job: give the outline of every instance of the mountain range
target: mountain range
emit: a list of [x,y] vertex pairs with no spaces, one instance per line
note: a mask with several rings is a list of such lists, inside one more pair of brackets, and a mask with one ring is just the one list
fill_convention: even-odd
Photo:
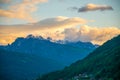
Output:
[[46,74],[46,73],[54,71],[63,69],[64,67],[68,66],[72,63],[80,59],[82,59],[88,55],[91,52],[99,46],[93,44],[89,42],[80,42],[82,41],[76,42],[70,42],[66,41],[66,42],[61,41],[53,42],[52,43],[51,38],[44,39],[43,37],[39,36],[28,35],[28,36],[24,38],[22,37],[18,37],[13,43],[6,46],[0,46],[0,65],[1,63],[0,72],[0,76],[2,80],[31,80],[36,78],[40,75]]
[[62,70],[50,73],[39,77],[37,80],[120,80],[120,35],[116,37],[110,40],[109,40],[101,46],[96,49],[88,55],[88,56],[81,60],[79,60],[72,64],[68,67],[66,67]]
[[5,50],[9,51],[13,51],[22,53],[33,54],[47,58],[52,59],[61,63],[65,65],[69,65],[74,62],[80,59],[82,59],[95,49],[98,46],[91,44],[93,43],[87,42],[80,42],[82,41],[74,42],[67,42],[67,41],[63,44],[62,44],[58,42],[52,42],[50,38],[44,39],[43,37],[39,36],[28,35],[26,38],[20,37],[15,40],[12,44],[4,47]]

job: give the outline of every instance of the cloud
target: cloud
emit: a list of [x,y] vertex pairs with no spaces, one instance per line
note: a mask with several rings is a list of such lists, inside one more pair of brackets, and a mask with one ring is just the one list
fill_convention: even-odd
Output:
[[35,34],[39,35],[38,34],[43,36],[45,37],[49,37],[49,36],[53,38],[54,39],[62,39],[64,35],[60,34],[65,28],[69,28],[75,26],[87,23],[88,21],[84,19],[76,17],[71,18],[62,16],[57,16],[59,17],[49,18],[45,19],[40,21],[36,23],[27,24],[21,25],[0,25],[0,41],[1,39],[0,43],[5,44],[7,44],[13,42],[15,38],[19,37],[20,36],[24,36],[30,34]]
[[68,27],[77,26],[78,25],[87,23],[88,21],[84,19],[76,17],[71,18],[60,16],[53,18],[48,18],[40,21],[40,22],[33,24],[33,25],[43,28],[59,28],[64,27],[62,28]]
[[13,11],[5,10],[0,9],[0,16],[4,17],[13,18],[26,20],[31,21],[33,21],[33,18],[27,13],[21,13],[23,12],[18,13]]
[[68,28],[74,26],[81,25],[82,24],[86,24],[88,21],[84,19],[76,17],[71,18],[60,16],[57,17],[44,19],[36,23],[27,24],[17,25],[0,25],[1,30],[0,31],[2,31],[6,30],[10,32],[11,31],[12,33],[13,29],[15,32],[16,30],[23,31],[31,31],[41,29],[55,29]]
[[[35,21],[32,16],[31,13],[35,12],[37,9],[37,4],[44,3],[42,2],[47,2],[47,0],[22,0],[21,3],[17,3],[14,5],[10,6],[8,10],[0,9],[0,16],[3,17],[14,18],[26,20],[30,22],[34,22]],[[6,0],[3,2],[8,1]]]
[[18,37],[26,37],[27,34],[28,36],[28,32],[23,32],[17,31],[15,32],[0,32],[0,45],[6,45],[11,43]]
[[0,0],[0,3],[4,4],[5,3],[9,3],[11,1],[9,0]]
[[65,29],[63,33],[65,37],[65,40],[74,41],[72,42],[76,41],[91,42],[95,44],[100,44],[100,45],[104,43],[106,41],[119,34],[120,34],[120,29],[115,27],[100,27],[102,28],[95,27],[85,26],[87,25],[83,26],[82,25],[79,29],[77,28],[71,28]]
[[80,8],[73,6],[75,7],[69,7],[68,10],[75,11],[79,9]]
[[[102,44],[106,41],[112,38],[112,37],[117,35],[120,34],[120,29],[115,27],[94,27],[84,25],[88,22],[89,21],[81,18],[75,17],[71,18],[62,16],[58,16],[58,17],[44,19],[36,23],[20,25],[0,25],[0,43],[3,44],[7,44],[13,42],[17,37],[22,36],[24,37],[29,34],[41,35],[46,38],[47,37],[52,37],[53,40],[63,40],[76,41],[91,42],[95,44]],[[80,26],[81,24],[83,25],[85,26],[82,26],[79,28],[75,26]]]
[[[18,26],[15,27],[15,28],[11,26],[9,26],[10,28],[7,27],[7,26],[1,27],[0,25],[1,30],[0,31],[0,44],[7,44],[13,42],[16,38],[21,36],[24,37],[29,34],[40,35],[44,37],[45,38],[50,37],[54,40],[67,40],[73,42],[79,41],[88,42],[92,42],[92,43],[101,45],[102,44],[106,41],[110,39],[115,36],[119,35],[120,33],[120,29],[116,27],[94,27],[85,25],[80,27],[81,28],[75,27],[69,27],[71,28],[67,27],[68,28],[64,27],[61,26],[61,29],[55,29],[50,25],[51,27],[44,29],[41,27],[32,26],[32,27],[30,30],[29,27],[30,25],[27,26],[26,24],[27,27],[23,26],[25,27],[21,27],[20,25]],[[55,28],[57,28],[56,26]],[[16,28],[17,27],[19,28]]]
[[78,12],[82,12],[95,11],[99,10],[102,11],[108,10],[112,10],[114,9],[110,6],[106,5],[100,5],[89,3],[91,4],[88,4],[80,8],[76,7],[71,7],[68,9],[73,10],[78,10]]
[[[85,25],[88,21],[88,20],[83,19],[81,18],[75,17],[71,18],[62,16],[58,16],[58,17],[44,19],[36,23],[27,24],[21,25],[0,25],[0,44],[7,44],[13,42],[15,39],[16,38],[21,36],[24,37],[29,34],[40,35],[44,37],[45,38],[50,37],[54,40],[68,40],[73,42],[76,41],[91,42],[95,44],[100,44],[100,45],[104,43],[106,41],[119,34],[120,34],[120,29],[116,27],[94,27]],[[79,28],[75,26],[80,26],[80,27],[81,28]],[[84,26],[82,26],[79,25],[84,25]]]

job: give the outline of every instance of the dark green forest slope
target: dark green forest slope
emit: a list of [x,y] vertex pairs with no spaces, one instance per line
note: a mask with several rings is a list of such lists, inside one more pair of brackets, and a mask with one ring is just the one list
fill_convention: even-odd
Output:
[[64,68],[62,71],[58,71],[47,74],[42,76],[37,79],[38,80],[92,80],[90,79],[96,80],[100,80],[98,79],[105,80],[120,80],[120,35],[108,41],[101,46],[99,47],[91,53],[85,58],[82,60],[80,60],[72,64],[68,67]]

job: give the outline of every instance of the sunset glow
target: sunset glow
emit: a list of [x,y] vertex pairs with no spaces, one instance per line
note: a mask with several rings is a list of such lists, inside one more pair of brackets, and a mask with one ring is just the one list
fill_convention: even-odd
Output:
[[84,1],[76,0],[72,1],[66,0],[1,0],[0,3],[0,45],[4,45],[12,43],[17,37],[24,37],[30,34],[43,36],[45,38],[50,37],[54,40],[66,40],[74,42],[75,41],[91,42],[95,44],[102,44],[106,41],[120,34],[120,28],[119,24],[120,16],[119,18],[120,13],[120,9],[118,7],[119,0],[116,1],[112,0],[107,0],[103,1],[103,0],[98,2],[95,0],[90,0]]

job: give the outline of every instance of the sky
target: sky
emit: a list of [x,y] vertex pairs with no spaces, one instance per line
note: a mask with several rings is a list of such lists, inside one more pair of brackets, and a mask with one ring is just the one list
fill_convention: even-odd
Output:
[[106,41],[120,34],[120,22],[119,24],[120,16],[120,10],[119,5],[120,1],[118,0],[0,0],[0,45],[5,45],[10,44],[18,37],[24,37],[30,34],[43,36],[45,38],[50,37],[54,40],[67,40],[73,42],[77,41],[88,42],[92,42],[92,43],[101,45],[102,44]]

